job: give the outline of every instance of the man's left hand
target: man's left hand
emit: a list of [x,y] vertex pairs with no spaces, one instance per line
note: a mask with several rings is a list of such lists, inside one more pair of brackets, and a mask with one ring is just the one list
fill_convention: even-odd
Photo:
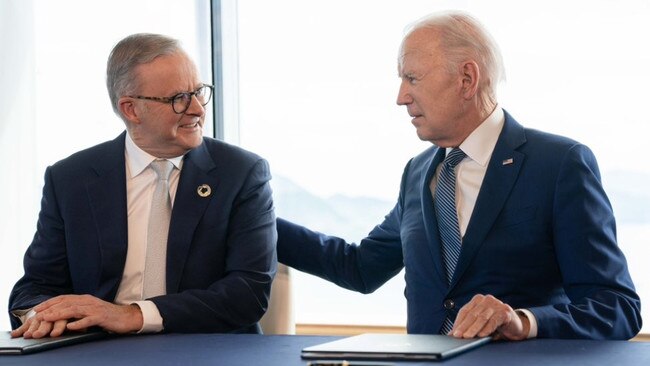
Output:
[[530,326],[528,319],[524,315],[520,315],[513,310],[513,308],[491,295],[475,295],[470,302],[463,306],[459,312],[450,334],[451,335],[458,338],[466,338],[483,337],[492,335],[497,339],[518,340],[522,340],[527,338]]

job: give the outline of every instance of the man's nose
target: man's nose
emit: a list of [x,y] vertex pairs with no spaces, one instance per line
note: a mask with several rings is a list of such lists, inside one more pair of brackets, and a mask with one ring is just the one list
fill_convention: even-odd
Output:
[[192,95],[189,106],[185,113],[188,114],[196,115],[201,116],[205,114],[205,108],[201,103],[200,99],[197,98],[196,95]]
[[396,102],[399,105],[406,105],[412,103],[413,100],[408,91],[408,86],[404,84],[406,83],[404,82],[403,81],[400,85]]

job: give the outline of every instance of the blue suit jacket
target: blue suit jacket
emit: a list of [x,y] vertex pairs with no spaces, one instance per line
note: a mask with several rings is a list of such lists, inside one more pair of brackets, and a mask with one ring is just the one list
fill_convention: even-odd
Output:
[[367,293],[375,290],[405,267],[409,333],[438,333],[446,316],[455,317],[459,309],[477,294],[491,294],[515,308],[528,308],[538,320],[538,337],[569,338],[626,339],[635,335],[641,327],[640,303],[629,274],[625,258],[616,243],[614,218],[610,204],[602,187],[595,157],[587,147],[566,138],[524,128],[506,113],[506,121],[493,153],[462,243],[462,250],[451,285],[447,284],[442,262],[440,241],[429,183],[445,152],[434,146],[409,161],[403,174],[398,202],[382,223],[373,229],[359,246],[346,244],[342,239],[313,232],[284,220],[278,220],[278,260],[290,266],[314,274],[347,288]]
[[[274,210],[269,182],[270,174],[266,161],[254,154],[211,138],[204,138],[203,143],[185,155],[172,213],[167,250],[167,295],[151,298],[161,313],[165,332],[259,332],[257,322],[266,310],[271,284],[276,268],[276,234]],[[126,171],[123,133],[116,139],[77,153],[46,169],[41,210],[36,234],[24,258],[25,275],[15,286],[10,296],[9,310],[30,308],[49,298],[63,294],[90,294],[107,301],[114,300],[123,272],[127,251]],[[197,186],[208,184],[213,192],[205,198],[198,195]],[[12,327],[20,324],[12,315]]]

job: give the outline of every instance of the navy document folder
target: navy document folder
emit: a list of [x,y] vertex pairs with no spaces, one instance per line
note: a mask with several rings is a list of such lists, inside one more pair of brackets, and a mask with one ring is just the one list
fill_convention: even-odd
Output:
[[6,354],[9,355],[17,355],[33,353],[78,343],[85,342],[105,337],[107,333],[97,331],[93,331],[85,333],[73,333],[67,334],[57,337],[49,337],[37,339],[11,338],[9,331],[0,332],[0,355]]
[[491,337],[468,339],[460,339],[444,335],[394,334],[372,334],[368,333],[304,348],[301,353],[301,357],[307,359],[336,359],[353,360],[357,359],[370,360],[442,360],[483,345],[490,341]]

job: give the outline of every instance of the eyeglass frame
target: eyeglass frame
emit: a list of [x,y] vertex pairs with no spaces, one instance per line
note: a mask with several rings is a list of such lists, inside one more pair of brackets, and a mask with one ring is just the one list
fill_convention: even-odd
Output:
[[[128,95],[127,97],[144,100],[149,100],[167,104],[171,104],[174,113],[179,114],[184,114],[189,108],[191,104],[193,96],[196,96],[199,91],[207,87],[210,91],[210,95],[208,99],[204,102],[200,102],[198,95],[197,100],[202,106],[206,106],[210,101],[214,92],[214,86],[209,84],[203,84],[198,88],[191,92],[182,92],[174,95],[170,97],[155,97],[136,95]],[[175,107],[175,100],[182,96],[188,96],[189,101],[185,106],[185,108],[181,111],[177,111]]]

